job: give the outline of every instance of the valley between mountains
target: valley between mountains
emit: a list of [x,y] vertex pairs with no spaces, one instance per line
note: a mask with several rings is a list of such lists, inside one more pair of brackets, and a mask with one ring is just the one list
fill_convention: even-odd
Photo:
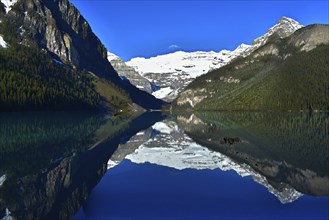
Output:
[[166,108],[177,110],[280,110],[329,111],[329,28],[328,24],[313,24],[305,27],[291,18],[283,17],[263,35],[254,40],[252,46],[242,43],[234,50],[185,52],[181,51],[149,58],[136,57],[126,62],[106,49],[79,11],[68,0],[17,0],[13,1],[1,0],[0,9],[0,111],[35,110],[76,110],[81,109],[117,112],[152,110]]
[[[329,205],[329,25],[325,19],[308,18],[319,13],[324,18],[328,13],[327,8],[317,11],[324,3],[307,1],[279,2],[271,1],[271,8],[266,1],[240,1],[238,8],[235,1],[179,1],[177,7],[172,7],[175,1],[117,1],[39,0],[0,0],[0,215],[2,220],[24,219],[146,219],[328,219]],[[218,51],[176,51],[178,48],[212,48],[217,45]],[[289,15],[298,17],[301,23],[283,15],[283,8]],[[160,54],[153,57],[134,57],[138,54]],[[187,32],[180,24],[174,28],[177,22],[189,27],[194,33]],[[185,45],[176,39],[180,36],[189,43]],[[249,16],[255,18],[257,22],[250,22]],[[202,31],[206,27],[216,32]],[[311,24],[316,21],[326,24]],[[160,51],[175,51],[165,54]],[[112,36],[120,37],[118,42]],[[257,20],[263,18],[261,25]]]

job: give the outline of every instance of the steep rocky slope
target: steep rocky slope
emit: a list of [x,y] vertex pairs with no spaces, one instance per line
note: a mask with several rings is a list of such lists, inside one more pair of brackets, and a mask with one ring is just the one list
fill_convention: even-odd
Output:
[[[111,83],[128,94],[135,103],[147,109],[158,109],[164,103],[145,92],[141,91],[129,83],[122,80],[121,79],[107,60],[107,50],[97,37],[92,31],[88,23],[74,6],[68,0],[40,0],[12,1],[2,0],[1,24],[0,33],[7,44],[12,45],[17,44],[28,46],[34,46],[48,52],[54,59],[71,67],[86,71],[97,80],[102,82],[101,85],[109,87],[107,81]],[[102,96],[107,102],[111,102],[111,95],[103,92]],[[100,83],[95,83],[95,87],[99,87]]]
[[127,65],[121,58],[110,52],[108,52],[107,55],[108,60],[119,75],[122,79],[126,79],[128,80],[134,85],[138,88],[145,91],[149,93],[152,93],[152,84],[145,78],[138,73],[136,71],[133,67]]

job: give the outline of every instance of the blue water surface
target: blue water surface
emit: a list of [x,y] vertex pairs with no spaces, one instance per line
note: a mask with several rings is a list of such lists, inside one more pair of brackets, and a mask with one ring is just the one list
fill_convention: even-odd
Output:
[[142,164],[136,164],[124,159],[119,165],[109,170],[98,185],[94,188],[89,198],[73,219],[329,219],[329,197],[313,197],[305,195],[290,204],[281,204],[277,197],[270,193],[267,188],[254,181],[250,176],[241,178],[235,171],[223,171],[219,169],[211,170],[198,170],[190,169],[180,170],[148,163]]

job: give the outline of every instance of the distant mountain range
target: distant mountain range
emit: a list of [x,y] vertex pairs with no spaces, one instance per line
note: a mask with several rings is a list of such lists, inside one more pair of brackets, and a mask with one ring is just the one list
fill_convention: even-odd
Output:
[[135,58],[125,63],[117,56],[107,50],[91,29],[88,23],[74,6],[67,0],[0,0],[0,78],[0,111],[25,110],[74,110],[78,109],[109,110],[113,112],[161,109],[166,102],[173,102],[172,106],[178,109],[192,108],[202,110],[259,110],[263,109],[298,110],[328,110],[328,56],[328,25],[316,25],[304,27],[292,18],[283,17],[266,33],[253,41],[252,45],[241,44],[234,51],[224,50],[218,52],[210,51],[185,52],[181,51],[149,58]]
[[[270,28],[268,32],[254,40],[252,45],[241,44],[233,51],[223,50],[219,52],[209,51],[185,52],[181,51],[149,58],[134,58],[125,64],[134,68],[145,82],[145,78],[150,82],[161,88],[151,93],[156,97],[168,101],[173,101],[173,107],[177,110],[193,109],[198,110],[302,110],[306,111],[315,110],[329,110],[328,96],[329,74],[328,50],[329,38],[329,32],[328,25],[312,25],[305,27],[291,18],[282,17],[277,24]],[[144,87],[138,81],[133,82],[140,88]]]
[[[179,51],[172,53],[149,58],[133,58],[125,64],[134,68],[139,74],[147,79],[152,83],[160,87],[158,91],[151,92],[156,97],[167,101],[171,101],[175,99],[183,89],[197,77],[207,73],[212,70],[218,69],[223,66],[229,63],[237,57],[245,57],[258,48],[266,43],[267,41],[276,36],[283,38],[290,35],[303,26],[296,21],[290,18],[282,17],[275,26],[269,29],[267,33],[254,40],[252,45],[241,44],[234,51],[224,50],[217,52],[212,51],[208,52],[204,51],[188,52]],[[138,84],[135,80],[135,84],[142,88],[144,84]]]

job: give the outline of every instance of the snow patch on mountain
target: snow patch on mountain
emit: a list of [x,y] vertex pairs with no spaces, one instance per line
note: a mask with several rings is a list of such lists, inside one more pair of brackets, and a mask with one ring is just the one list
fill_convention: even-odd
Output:
[[153,83],[161,87],[159,91],[152,93],[155,97],[167,101],[171,101],[177,97],[180,91],[188,85],[192,80],[201,75],[205,74],[211,70],[217,69],[226,64],[238,56],[245,55],[245,52],[252,46],[244,44],[242,44],[233,51],[227,50],[223,50],[219,52],[210,51],[210,52],[199,51],[193,52],[189,52],[179,51],[172,53],[149,58],[148,59],[139,57],[135,58],[126,63],[133,67],[137,72]]
[[287,37],[294,33],[297,30],[303,27],[300,23],[290,18],[283,16],[278,22],[278,23],[269,29],[267,33],[266,33],[260,37],[255,39],[253,42],[253,47],[256,48],[257,48],[267,43],[270,38],[275,34],[279,36],[277,37],[283,38]]
[[164,87],[166,88],[162,88],[152,93],[152,95],[159,99],[164,99],[170,94],[173,92],[173,91],[174,90],[169,87]]
[[0,34],[0,47],[5,48],[7,48],[7,44],[4,40],[2,36]]
[[109,161],[108,159],[107,168],[108,169],[110,169],[118,165],[120,163],[118,161],[114,161],[110,159]]
[[8,13],[11,9],[11,7],[18,1],[16,0],[2,0],[0,1],[4,4],[6,13]]
[[149,58],[148,59],[140,57],[131,59],[127,64],[135,68],[141,75],[145,76],[146,73],[172,73],[170,78],[174,78],[177,76],[181,76],[186,79],[191,78],[195,78],[199,76],[208,72],[209,70],[219,68],[224,64],[228,62],[239,55],[251,46],[244,44],[242,44],[233,51],[223,50],[219,52],[210,51],[210,52],[199,51],[193,52],[189,52],[179,51],[172,53]]
[[234,51],[227,50],[223,50],[219,52],[210,51],[208,52],[203,51],[189,52],[179,51],[172,53],[149,58],[138,57],[134,58],[127,62],[128,65],[134,68],[137,72],[156,85],[160,86],[162,88],[157,92],[151,93],[155,96],[166,101],[173,101],[183,89],[194,79],[199,76],[207,73],[212,70],[217,69],[227,64],[236,58],[241,56],[243,57],[247,56],[267,42],[272,37],[277,36],[281,38],[287,37],[303,26],[296,21],[290,18],[282,17],[276,25],[269,29],[267,33],[254,40],[253,45],[241,44]]
[[107,54],[107,58],[110,63],[112,60],[117,60],[121,59],[121,58],[113,53],[112,53],[108,51]]

